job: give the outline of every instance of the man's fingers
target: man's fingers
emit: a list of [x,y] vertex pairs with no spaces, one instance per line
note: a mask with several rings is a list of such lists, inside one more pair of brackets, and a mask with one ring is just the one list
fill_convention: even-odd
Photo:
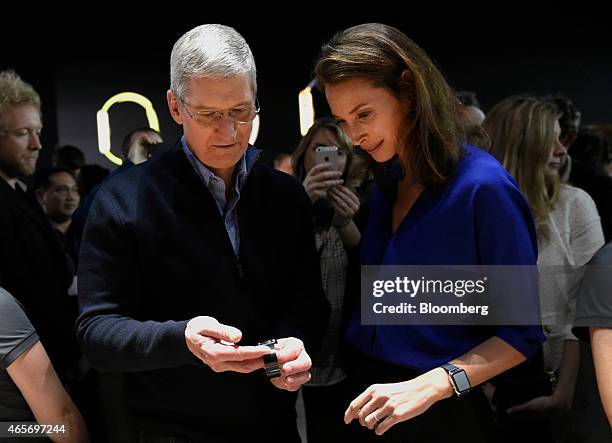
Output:
[[284,374],[289,375],[308,371],[312,368],[312,363],[311,359],[304,349],[295,360],[289,362],[282,365],[282,370]]
[[241,331],[237,328],[219,323],[217,320],[211,317],[202,317],[202,320],[195,322],[192,326],[192,331],[193,331],[201,335],[214,338],[218,340],[223,340],[232,343],[238,343],[242,337]]
[[259,359],[265,355],[269,354],[271,351],[267,346],[233,346],[211,341],[206,341],[201,346],[201,351],[206,354],[208,360],[212,360],[218,362],[241,362],[253,359]]
[[238,361],[227,361],[221,365],[226,371],[231,371],[241,373],[250,373],[263,368],[264,366],[263,359],[259,358],[254,358],[256,359],[252,359],[236,362]]
[[287,342],[287,344],[283,343],[279,340],[281,346],[276,351],[278,362],[281,367],[286,363],[291,362],[298,359],[298,358],[304,349],[303,343],[299,340],[295,339],[295,341]]
[[302,372],[288,376],[285,380],[287,390],[294,391],[300,388],[303,384],[308,382],[311,378],[311,374],[307,371]]
[[308,382],[311,378],[310,372],[302,372],[304,373],[295,374],[289,377],[283,377],[271,379],[271,383],[275,386],[280,389],[291,391],[297,391],[303,384]]

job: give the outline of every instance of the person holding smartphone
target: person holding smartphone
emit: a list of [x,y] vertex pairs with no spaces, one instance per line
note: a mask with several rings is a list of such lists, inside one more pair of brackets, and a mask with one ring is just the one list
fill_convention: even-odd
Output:
[[312,379],[302,389],[306,414],[308,441],[345,441],[345,427],[339,419],[343,413],[347,392],[347,376],[345,356],[341,347],[348,320],[346,313],[350,312],[358,295],[359,267],[358,247],[361,237],[359,226],[362,213],[358,189],[363,181],[365,169],[353,149],[352,142],[332,118],[326,117],[317,120],[300,142],[293,155],[293,166],[296,177],[303,185],[313,204],[314,216],[314,236],[320,262],[323,287],[332,309],[321,353],[314,359],[311,371]]
[[[304,137],[293,154],[293,166],[296,178],[301,182],[315,207],[316,218],[315,224],[329,224],[338,230],[345,246],[356,246],[360,240],[360,234],[353,220],[360,207],[360,200],[355,191],[363,183],[364,173],[362,165],[354,154],[351,142],[332,118],[325,117],[317,120]],[[326,220],[326,216],[320,213],[326,211],[318,208],[319,205],[328,206],[328,212],[332,220]]]

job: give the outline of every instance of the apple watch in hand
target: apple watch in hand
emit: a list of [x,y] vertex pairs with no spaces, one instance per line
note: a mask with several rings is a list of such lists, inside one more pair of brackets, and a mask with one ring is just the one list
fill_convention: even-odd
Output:
[[[269,379],[280,377],[281,371],[276,354],[277,353],[273,352],[263,356],[264,367],[266,374]],[[263,342],[258,343],[258,346],[266,346],[274,351],[277,343],[277,339],[271,339]]]

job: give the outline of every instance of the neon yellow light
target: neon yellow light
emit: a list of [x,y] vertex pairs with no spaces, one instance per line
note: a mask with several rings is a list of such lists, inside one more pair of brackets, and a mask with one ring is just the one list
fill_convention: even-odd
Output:
[[310,85],[309,85],[299,93],[298,100],[299,98],[299,107],[300,129],[301,135],[305,136],[308,130],[314,123],[314,110],[312,94]]
[[122,159],[114,155],[111,151],[111,141],[110,137],[111,131],[109,120],[108,112],[114,104],[126,102],[131,102],[139,105],[145,109],[149,127],[159,132],[159,121],[154,108],[150,100],[139,94],[131,92],[124,92],[115,95],[105,102],[101,109],[97,113],[97,124],[98,136],[99,152],[106,156],[108,160],[117,165],[122,165]]
[[254,146],[256,139],[257,139],[260,126],[260,117],[258,113],[252,123],[251,135],[250,133],[249,143]]

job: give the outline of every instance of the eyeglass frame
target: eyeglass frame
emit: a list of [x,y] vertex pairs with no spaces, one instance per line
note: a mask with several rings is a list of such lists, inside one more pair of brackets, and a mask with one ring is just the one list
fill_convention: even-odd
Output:
[[[255,111],[252,119],[248,121],[241,121],[230,115],[233,110],[213,111],[200,111],[190,112],[184,99],[182,98],[179,99],[189,117],[197,122],[202,124],[209,125],[216,124],[226,117],[230,119],[234,122],[240,125],[251,123],[255,119],[259,113],[261,109],[259,104],[258,97],[255,97],[255,107],[250,109]],[[195,116],[201,116],[201,112],[212,113],[216,116],[212,122],[204,122]]]

